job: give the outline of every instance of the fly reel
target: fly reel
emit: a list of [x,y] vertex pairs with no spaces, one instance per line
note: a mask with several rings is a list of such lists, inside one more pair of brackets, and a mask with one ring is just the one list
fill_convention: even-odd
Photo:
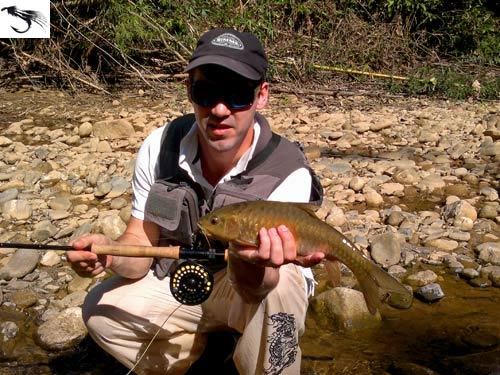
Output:
[[212,273],[203,265],[194,261],[186,260],[178,265],[170,276],[170,289],[172,294],[177,301],[185,305],[198,305],[208,299],[213,289],[214,282]]

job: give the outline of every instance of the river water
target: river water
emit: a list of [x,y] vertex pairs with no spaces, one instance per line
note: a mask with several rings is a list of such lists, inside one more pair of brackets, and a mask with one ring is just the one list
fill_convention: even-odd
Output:
[[304,374],[422,374],[426,372],[414,370],[417,364],[443,375],[465,374],[486,375],[500,374],[500,352],[498,346],[500,339],[500,288],[476,288],[449,274],[442,274],[439,282],[446,296],[438,302],[431,304],[416,299],[410,310],[398,310],[388,307],[382,310],[383,322],[378,328],[354,332],[337,332],[316,327],[312,313],[308,319],[309,328],[302,340],[304,363]]

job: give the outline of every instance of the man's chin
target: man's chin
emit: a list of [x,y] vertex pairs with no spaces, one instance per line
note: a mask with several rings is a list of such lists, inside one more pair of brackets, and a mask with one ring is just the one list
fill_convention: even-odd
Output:
[[235,143],[233,140],[225,139],[211,139],[209,142],[209,147],[219,152],[225,152],[230,151],[235,147]]

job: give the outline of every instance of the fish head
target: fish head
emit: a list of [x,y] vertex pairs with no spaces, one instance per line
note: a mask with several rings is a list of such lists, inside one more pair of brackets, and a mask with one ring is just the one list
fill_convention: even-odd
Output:
[[198,223],[198,227],[202,233],[208,237],[214,238],[221,241],[233,241],[239,236],[239,227],[237,217],[223,210],[216,210],[201,217]]

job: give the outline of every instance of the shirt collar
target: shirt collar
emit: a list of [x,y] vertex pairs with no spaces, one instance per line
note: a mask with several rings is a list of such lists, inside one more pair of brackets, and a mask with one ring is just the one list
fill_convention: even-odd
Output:
[[[189,176],[196,182],[206,188],[215,188],[207,182],[203,176],[201,168],[201,164],[198,155],[198,148],[197,125],[195,122],[190,130],[182,140],[180,144],[179,161],[179,166],[188,173]],[[251,147],[242,155],[235,167],[230,170],[219,182],[218,184],[228,181],[233,177],[245,171],[249,162],[252,158],[259,138],[261,129],[259,124],[255,121],[254,126],[254,135]]]

